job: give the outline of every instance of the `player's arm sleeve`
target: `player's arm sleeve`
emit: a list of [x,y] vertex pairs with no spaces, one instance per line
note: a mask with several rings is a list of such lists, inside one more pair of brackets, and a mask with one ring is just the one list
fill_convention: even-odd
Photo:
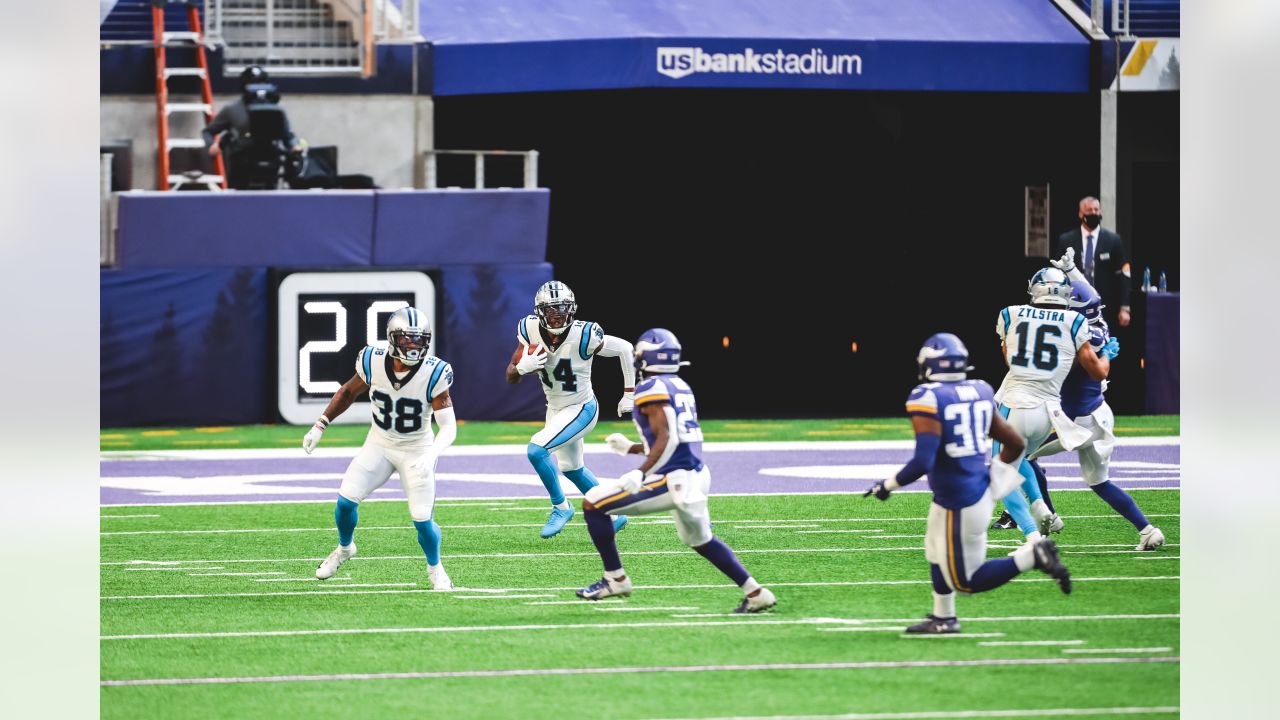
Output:
[[[594,353],[602,356],[619,357],[624,381],[624,388],[633,388],[635,384],[635,370],[633,362],[634,354],[634,346],[628,341],[609,335],[605,335],[600,330],[601,340]],[[586,330],[592,330],[592,328],[584,328],[584,337]]]
[[1075,347],[1078,349],[1091,342],[1092,335],[1090,327],[1083,314],[1076,312],[1072,324],[1071,331]]
[[453,406],[448,406],[432,412],[436,422],[439,427],[439,431],[433,439],[432,452],[437,456],[452,444],[456,438],[456,425],[455,414]]
[[996,327],[997,334],[1003,343],[1005,341],[1011,322],[1010,308],[1006,307],[998,315]]
[[[899,486],[904,486],[913,482],[932,471],[940,444],[941,439],[940,435],[929,432],[916,433],[916,443],[913,458],[894,476]],[[908,415],[915,417],[922,417],[938,420],[937,399],[932,390],[926,387],[916,387],[909,396],[906,405]]]
[[373,346],[367,346],[357,353],[355,364],[355,369],[356,375],[362,379],[367,385],[371,385],[371,375],[374,350]]
[[531,341],[527,325],[527,321],[530,316],[522,317],[518,322],[516,332],[517,340],[523,346],[527,346]]
[[438,397],[450,388],[454,380],[454,374],[451,366],[449,363],[441,361],[432,369],[432,373],[428,382],[427,396],[429,401]]
[[658,402],[664,402],[671,403],[671,399],[666,386],[655,378],[648,378],[640,383],[635,390],[635,407],[641,408],[647,405]]

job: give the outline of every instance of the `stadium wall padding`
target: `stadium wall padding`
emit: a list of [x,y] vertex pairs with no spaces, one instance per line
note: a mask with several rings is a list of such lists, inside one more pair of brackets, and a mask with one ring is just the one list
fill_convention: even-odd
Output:
[[273,372],[277,349],[270,322],[274,299],[268,271],[273,267],[361,270],[376,266],[438,270],[441,333],[435,350],[455,367],[454,396],[459,418],[481,420],[537,419],[543,415],[543,397],[536,382],[507,385],[503,372],[513,350],[515,321],[530,312],[537,287],[553,277],[553,266],[545,261],[549,192],[539,191],[226,193],[120,194],[119,267],[101,270],[101,424],[105,427],[265,423],[277,421]]
[[1180,293],[1156,293],[1146,295],[1146,308],[1147,314],[1145,354],[1143,360],[1145,367],[1146,413],[1151,414],[1180,413]]

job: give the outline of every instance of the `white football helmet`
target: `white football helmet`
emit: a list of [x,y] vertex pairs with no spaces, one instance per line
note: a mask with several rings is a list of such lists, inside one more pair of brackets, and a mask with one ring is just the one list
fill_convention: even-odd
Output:
[[1070,281],[1062,271],[1052,267],[1047,267],[1036,272],[1028,283],[1028,291],[1033,305],[1051,305],[1065,307],[1070,307],[1072,290]]
[[561,335],[573,324],[577,309],[577,305],[574,293],[568,286],[561,282],[553,280],[543,284],[535,295],[535,313],[542,328],[553,335]]
[[391,314],[386,327],[386,334],[392,356],[407,365],[417,365],[427,356],[432,337],[430,322],[425,314],[410,306],[397,310]]

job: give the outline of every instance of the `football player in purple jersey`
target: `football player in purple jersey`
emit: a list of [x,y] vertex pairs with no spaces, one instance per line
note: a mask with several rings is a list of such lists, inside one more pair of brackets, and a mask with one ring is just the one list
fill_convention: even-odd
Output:
[[741,564],[732,549],[713,534],[707,504],[711,472],[702,460],[702,435],[692,388],[676,374],[683,365],[680,342],[670,331],[656,327],[642,334],[634,347],[635,365],[642,379],[635,388],[635,411],[632,417],[644,441],[636,444],[617,432],[605,439],[611,449],[621,455],[645,455],[639,467],[614,480],[604,480],[587,492],[583,505],[588,531],[604,564],[604,576],[598,581],[577,591],[577,596],[594,601],[613,596],[629,596],[634,588],[619,557],[611,515],[638,515],[670,511],[680,539],[699,553],[742,589],[744,596],[734,613],[757,613],[775,606],[776,598],[768,588],[761,586]]
[[[961,631],[955,609],[955,592],[974,593],[992,590],[1035,567],[1054,577],[1064,593],[1071,593],[1070,573],[1060,561],[1055,543],[1049,538],[1026,544],[1009,557],[986,560],[987,525],[995,502],[1017,488],[1023,479],[1012,463],[1020,462],[1026,443],[1016,429],[997,415],[992,388],[984,381],[967,379],[969,352],[957,336],[941,332],[926,340],[917,357],[921,383],[911,391],[905,406],[917,438],[914,456],[897,474],[870,487],[865,494],[886,501],[892,492],[926,475],[934,498],[927,517],[925,555],[930,564],[934,602],[933,612],[922,622],[905,629],[910,633],[955,633]],[[993,439],[1003,444],[989,471],[986,462]]]

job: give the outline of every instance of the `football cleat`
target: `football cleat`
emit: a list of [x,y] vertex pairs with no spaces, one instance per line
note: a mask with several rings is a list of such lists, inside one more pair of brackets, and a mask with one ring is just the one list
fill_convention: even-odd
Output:
[[628,516],[615,516],[613,521],[613,525],[615,533],[620,532],[628,523]]
[[326,580],[333,576],[341,566],[348,560],[356,555],[356,546],[353,541],[349,546],[339,546],[326,557],[318,567],[315,574],[317,579]]
[[1140,541],[1134,550],[1141,551],[1152,551],[1164,545],[1166,541],[1164,535],[1159,529],[1152,526],[1140,533]]
[[540,535],[543,539],[552,537],[559,533],[574,515],[574,510],[572,506],[566,509],[553,508],[547,521],[540,533]]
[[442,564],[434,566],[428,565],[427,569],[429,578],[435,591],[449,591],[453,590],[453,585],[451,579],[445,571]]
[[773,593],[767,588],[761,587],[758,593],[753,596],[745,596],[733,612],[739,614],[763,612],[775,606],[777,601]]
[[1034,561],[1034,566],[1052,577],[1058,584],[1064,594],[1071,594],[1071,588],[1070,572],[1061,562],[1055,542],[1050,539],[1044,539],[1033,545]]
[[1056,512],[1052,512],[1038,520],[1038,526],[1041,533],[1046,536],[1052,533],[1060,533],[1064,527],[1065,523]]
[[992,525],[992,529],[1013,529],[1017,527],[1017,523],[1006,510]]
[[586,587],[576,591],[576,596],[589,600],[599,600],[610,597],[626,597],[631,595],[633,587],[629,577],[625,577],[620,580],[615,580],[605,576],[598,581]]
[[905,633],[916,634],[955,634],[961,631],[957,617],[941,618],[929,613],[923,622],[905,628]]

